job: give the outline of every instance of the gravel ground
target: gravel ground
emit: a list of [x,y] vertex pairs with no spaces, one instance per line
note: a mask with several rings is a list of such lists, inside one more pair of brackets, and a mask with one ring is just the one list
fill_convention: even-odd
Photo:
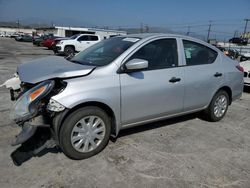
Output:
[[[9,110],[11,106],[8,90],[0,87],[0,187],[4,188],[18,187],[16,188],[39,187],[85,187],[89,188],[96,187],[117,187],[121,188],[126,187],[186,187],[238,187],[245,188],[250,187],[250,95],[249,91],[244,92],[242,98],[236,101],[231,105],[225,118],[221,121],[216,123],[212,123],[201,120],[194,115],[190,115],[150,124],[122,131],[116,141],[110,142],[104,151],[94,157],[80,161],[74,161],[69,159],[59,152],[49,152],[40,157],[35,157],[26,162],[21,167],[16,167],[10,158],[10,154],[15,148],[10,146],[11,139],[21,130],[14,123],[9,120]],[[0,38],[0,83],[11,77],[15,71],[18,64],[37,58],[53,54],[52,52],[41,47],[35,47],[28,43],[17,42],[12,39],[8,39]]]

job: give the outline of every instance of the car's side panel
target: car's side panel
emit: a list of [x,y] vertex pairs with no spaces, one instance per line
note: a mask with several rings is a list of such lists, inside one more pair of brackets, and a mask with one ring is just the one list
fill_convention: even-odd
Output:
[[[210,100],[215,93],[223,84],[223,77],[214,77],[214,74],[216,74],[216,72],[220,72],[219,67],[219,66],[214,65],[211,64],[207,65],[202,65],[190,67],[185,67],[184,71],[185,79],[185,92],[184,107],[184,111],[199,108],[206,106],[210,103]],[[217,61],[218,65],[221,63]]]
[[168,81],[173,77],[177,77],[183,79],[183,70],[178,67],[176,68],[164,69],[158,70],[137,72],[126,74],[121,74],[120,78],[121,80],[121,101],[122,125],[126,126],[126,125],[131,123],[143,121],[149,119],[160,117],[182,112],[183,107],[183,103],[184,87],[183,82],[171,83]]
[[[123,128],[132,124],[136,124],[138,122],[146,121],[152,119],[171,115],[181,113],[183,109],[184,88],[183,81],[183,71],[182,67],[174,67],[170,68],[166,68],[153,70],[139,71],[131,73],[123,73],[120,75],[121,89],[121,121]],[[151,42],[156,41],[160,39],[168,39],[164,37],[156,38],[145,42],[141,47]],[[178,82],[174,83],[169,82],[169,80],[174,77],[182,79]],[[179,46],[179,42],[177,39],[177,53],[180,51]],[[177,58],[179,59],[178,66],[182,65],[181,58]]]
[[[219,52],[216,59],[213,63],[209,64],[186,66],[184,68],[184,82],[185,88],[184,107],[184,111],[187,111],[195,109],[203,108],[209,105],[211,99],[216,92],[223,84],[223,78],[224,76],[222,72],[222,66],[220,53]],[[215,74],[218,73],[222,73],[222,76],[216,77]],[[185,63],[185,56],[183,60]]]
[[[67,108],[71,109],[80,104],[88,102],[99,102],[104,104],[110,107],[114,113],[116,121],[116,126],[117,126],[116,130],[119,131],[120,129],[120,90],[119,75],[115,73],[111,73],[109,68],[115,66],[117,70],[117,67],[115,64],[111,64],[108,68],[96,69],[93,73],[87,76],[66,80],[67,86],[64,91],[53,97],[52,98],[57,101],[63,105]],[[107,74],[105,73],[110,72]]]
[[243,91],[244,83],[243,78],[244,74],[237,69],[236,66],[240,64],[236,61],[235,61],[224,55],[221,55],[222,66],[223,68],[224,79],[223,81],[225,86],[231,87],[230,88],[232,92],[232,99],[234,100],[241,97]]

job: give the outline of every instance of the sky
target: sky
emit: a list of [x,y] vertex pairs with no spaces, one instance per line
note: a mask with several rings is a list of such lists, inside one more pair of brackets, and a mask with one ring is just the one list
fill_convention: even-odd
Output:
[[[244,18],[250,18],[250,0],[128,0],[124,1],[118,0],[87,0],[89,1],[80,0],[0,0],[0,21],[15,21],[19,19],[21,23],[30,23],[51,24],[67,26],[97,26],[102,27],[107,26],[111,28],[126,27],[126,28],[135,27],[140,27],[142,24],[151,27],[161,27],[170,29],[179,32],[188,32],[188,25],[190,33],[194,33],[204,35],[207,33],[209,22],[211,19],[211,35],[223,37],[228,37],[234,34],[235,30],[239,33],[243,32],[245,23]],[[250,23],[247,29],[250,30]]]

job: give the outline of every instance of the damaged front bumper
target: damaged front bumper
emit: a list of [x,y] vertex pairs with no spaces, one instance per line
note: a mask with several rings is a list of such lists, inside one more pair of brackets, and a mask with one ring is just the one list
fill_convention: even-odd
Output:
[[50,126],[51,125],[47,124],[45,118],[41,115],[34,118],[33,118],[29,121],[27,121],[23,123],[21,132],[18,134],[12,142],[11,145],[14,146],[21,144],[22,144],[32,137],[35,133],[38,127],[45,127],[49,128]]
[[40,152],[46,150],[44,149],[53,148],[58,145],[57,143],[55,135],[52,124],[54,116],[65,110],[65,107],[56,101],[51,99],[51,96],[56,94],[53,90],[55,85],[55,81],[51,80],[47,80],[36,85],[29,85],[20,81],[18,75],[14,75],[14,77],[8,80],[0,86],[4,86],[11,91],[10,92],[11,100],[16,101],[10,111],[10,117],[21,129],[20,133],[15,137],[11,143],[12,146],[19,146],[11,155],[13,162],[18,166],[29,159],[34,156],[40,155]]

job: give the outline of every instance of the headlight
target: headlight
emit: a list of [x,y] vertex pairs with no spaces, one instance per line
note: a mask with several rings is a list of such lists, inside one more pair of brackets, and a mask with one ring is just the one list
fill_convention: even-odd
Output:
[[52,89],[54,85],[54,81],[45,81],[34,87],[23,94],[16,102],[12,109],[10,114],[10,118],[17,122],[22,121],[24,121],[30,118],[36,114],[38,109],[37,106],[37,105],[41,98],[45,97]]
[[63,41],[61,41],[57,44],[63,44]]

